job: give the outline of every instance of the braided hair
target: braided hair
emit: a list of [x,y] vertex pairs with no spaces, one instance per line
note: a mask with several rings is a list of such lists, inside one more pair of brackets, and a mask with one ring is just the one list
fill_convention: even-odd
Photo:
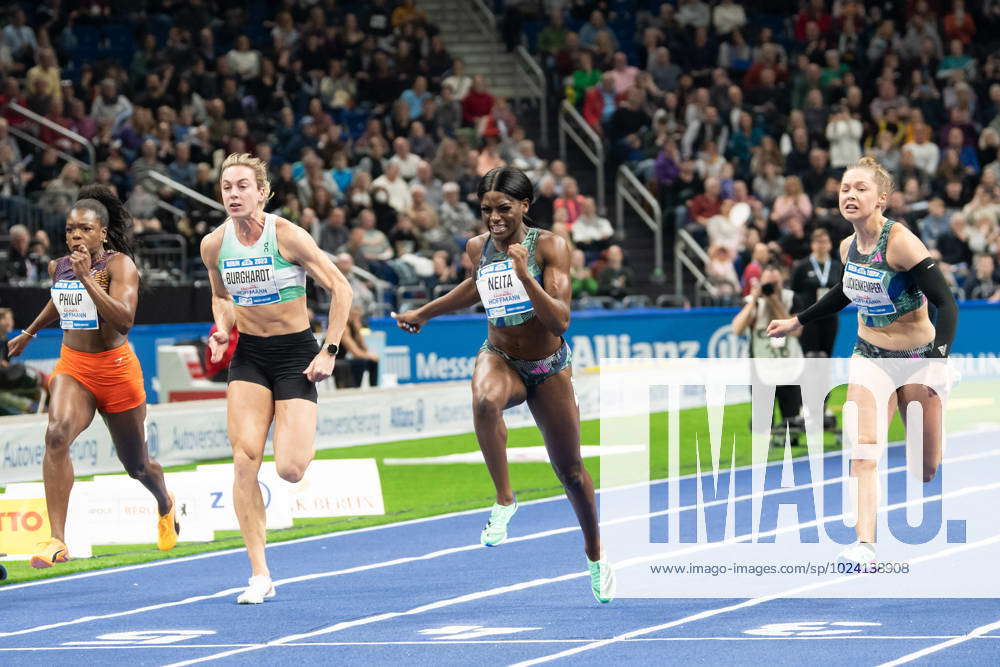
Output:
[[134,251],[131,237],[132,219],[124,205],[111,190],[104,186],[98,185],[89,185],[80,190],[79,198],[72,208],[93,211],[107,231],[107,243],[110,248],[126,255],[134,260]]

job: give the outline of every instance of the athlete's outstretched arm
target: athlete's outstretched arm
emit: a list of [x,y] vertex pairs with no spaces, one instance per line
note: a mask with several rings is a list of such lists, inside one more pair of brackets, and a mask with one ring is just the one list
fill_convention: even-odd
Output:
[[569,273],[571,252],[568,245],[564,239],[553,234],[547,234],[539,239],[537,247],[544,263],[543,281],[544,286],[539,284],[527,270],[527,250],[521,246],[513,246],[508,249],[508,253],[531,301],[536,316],[543,325],[555,335],[560,336],[568,329],[570,318],[570,304],[572,289]]
[[[449,292],[418,308],[401,314],[392,314],[400,328],[411,333],[418,333],[423,324],[435,317],[473,306],[479,302],[479,295],[474,278],[467,278]],[[466,249],[466,254],[470,260],[472,266],[477,266],[484,241],[477,237],[469,240]]]
[[218,256],[221,245],[223,226],[203,238],[200,249],[202,258],[209,275],[212,295],[211,307],[216,330],[209,338],[208,343],[211,353],[211,362],[217,362],[221,360],[229,342],[229,334],[235,323],[235,307],[226,289],[220,272],[218,268]]

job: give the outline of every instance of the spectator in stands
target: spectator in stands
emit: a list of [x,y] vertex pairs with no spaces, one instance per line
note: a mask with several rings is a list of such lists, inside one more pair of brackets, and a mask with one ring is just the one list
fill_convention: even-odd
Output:
[[81,174],[79,166],[71,162],[66,162],[61,170],[59,177],[51,181],[45,186],[45,190],[39,201],[39,205],[44,209],[50,212],[57,213],[67,212],[76,200],[80,188]]
[[566,211],[567,215],[567,224],[571,229],[573,224],[582,213],[584,204],[585,197],[579,193],[578,186],[576,179],[568,176],[562,179],[562,195],[555,200],[553,206],[556,211],[561,209]]
[[25,12],[21,8],[17,8],[12,12],[11,23],[4,27],[2,32],[3,42],[9,51],[12,59],[22,64],[29,63],[37,51],[39,46],[33,29],[27,24]]
[[478,74],[473,77],[472,87],[462,100],[462,106],[463,124],[467,126],[474,126],[478,119],[490,113],[493,107],[494,101],[494,97],[487,91],[486,87],[485,76]]
[[604,134],[604,124],[609,121],[617,107],[618,99],[614,83],[614,79],[608,72],[601,76],[599,84],[591,87],[586,91],[583,112],[584,119],[597,133]]
[[671,92],[676,90],[678,85],[678,80],[682,72],[681,68],[678,65],[671,62],[671,53],[669,49],[663,45],[654,50],[649,62],[646,65],[646,69],[652,77],[655,85],[661,90],[667,92]]
[[634,276],[632,270],[624,264],[624,253],[619,245],[611,245],[605,252],[605,263],[598,276],[598,291],[600,295],[620,299],[628,293],[634,282]]
[[951,267],[953,272],[963,275],[968,271],[972,261],[972,251],[968,242],[968,235],[967,222],[963,214],[957,213],[951,216],[949,231],[944,232],[938,239],[937,250],[941,256],[941,260]]
[[729,35],[735,31],[741,30],[747,23],[746,13],[742,5],[737,4],[732,0],[723,0],[720,4],[716,5],[712,13],[712,24],[715,29],[716,34],[721,37]]
[[774,200],[771,214],[771,218],[783,231],[793,221],[804,227],[812,215],[812,205],[810,199],[803,191],[800,179],[795,176],[789,176],[784,179],[783,193]]
[[378,367],[379,359],[378,355],[370,350],[365,342],[364,335],[364,327],[362,323],[363,309],[358,305],[354,305],[351,309],[338,354],[338,359],[343,360],[335,368],[335,382],[338,388],[360,387],[367,372],[370,386],[378,386]]
[[994,301],[1000,298],[1000,276],[996,270],[994,256],[985,252],[974,256],[974,272],[966,279],[963,291],[966,299],[973,300],[989,300]]
[[463,60],[456,58],[453,63],[452,74],[444,79],[442,83],[442,89],[446,87],[449,88],[455,101],[461,103],[472,88],[473,83],[473,79],[466,74]]
[[91,116],[97,124],[107,121],[116,124],[132,112],[132,104],[126,97],[118,92],[118,85],[114,79],[106,78],[101,82],[100,93],[94,100],[91,110]]
[[598,292],[598,284],[590,268],[586,265],[584,252],[578,249],[572,250],[570,273],[572,296],[573,299],[577,299],[583,296],[596,296]]
[[410,142],[405,137],[399,136],[393,142],[394,155],[389,159],[389,164],[394,164],[398,167],[400,176],[407,181],[412,180],[416,175],[418,165],[422,162],[421,157],[411,152],[410,147]]
[[707,245],[707,233],[705,229],[710,219],[720,213],[722,204],[721,187],[719,179],[710,177],[704,181],[704,191],[689,200],[687,205],[689,219],[698,226],[692,226],[690,230],[703,245]]
[[385,234],[376,227],[376,215],[370,210],[366,209],[361,212],[358,220],[360,229],[362,230],[360,251],[365,260],[369,262],[387,260],[393,258],[393,250]]
[[440,221],[442,226],[451,233],[456,242],[464,249],[465,243],[477,233],[480,224],[479,219],[468,205],[460,200],[460,189],[457,183],[451,181],[441,186],[444,200],[440,207]]
[[613,68],[607,73],[611,75],[614,82],[614,87],[616,94],[621,95],[634,85],[638,72],[637,68],[628,64],[628,59],[625,53],[621,51],[616,51],[613,57]]
[[771,251],[766,243],[758,242],[753,245],[751,256],[751,260],[745,267],[741,278],[742,290],[742,296],[745,297],[753,291],[759,283],[762,273],[764,267],[771,262]]
[[400,163],[391,161],[386,165],[384,173],[372,182],[372,190],[383,189],[388,196],[388,204],[399,213],[410,208],[412,203],[409,187],[400,174]]
[[30,232],[24,225],[17,224],[10,227],[8,231],[10,239],[5,276],[3,282],[25,282],[31,284],[36,283],[42,276],[46,275],[47,267],[39,266],[35,259],[30,254]]
[[614,232],[612,225],[607,219],[598,215],[595,200],[590,197],[584,197],[580,214],[572,224],[571,234],[576,247],[584,251],[595,255],[599,251],[606,249],[609,245]]
[[60,70],[54,51],[49,48],[39,48],[36,57],[37,64],[26,73],[26,86],[29,91],[36,91],[49,99],[52,107],[61,109],[63,102]]
[[601,71],[594,67],[592,54],[588,51],[581,51],[579,58],[579,65],[572,73],[571,77],[572,81],[572,87],[566,92],[573,92],[569,98],[571,102],[582,102],[585,98],[587,90],[600,82],[602,75]]
[[598,36],[604,34],[616,51],[619,47],[618,38],[608,27],[602,12],[595,9],[590,15],[588,22],[583,25],[579,31],[579,39],[581,46],[588,49],[594,47],[598,40]]

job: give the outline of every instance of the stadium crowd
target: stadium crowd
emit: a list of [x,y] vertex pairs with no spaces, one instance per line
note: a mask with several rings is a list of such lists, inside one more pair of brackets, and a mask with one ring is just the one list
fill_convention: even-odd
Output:
[[603,137],[614,167],[627,163],[659,198],[668,230],[686,229],[707,252],[706,273],[717,297],[747,295],[764,265],[776,260],[788,268],[808,258],[813,230],[826,229],[835,247],[850,232],[837,206],[839,178],[845,167],[866,154],[874,156],[895,175],[896,185],[885,214],[908,225],[930,246],[960,298],[1000,300],[1000,231],[1000,161],[1000,1],[898,0],[870,4],[855,0],[768,0],[764,2],[685,0],[674,2],[506,2],[504,22],[522,29],[528,45],[554,74],[553,86],[576,105],[586,122]]
[[[512,163],[528,172],[541,192],[532,213],[536,223],[576,239],[591,260],[610,243],[611,223],[596,215],[593,200],[579,194],[563,163],[540,160],[507,100],[490,94],[486,79],[449,55],[435,27],[413,0],[388,1],[245,3],[165,1],[124,4],[108,2],[46,2],[32,7],[9,5],[0,30],[0,197],[27,202],[53,214],[51,225],[0,225],[10,242],[0,280],[29,284],[45,281],[48,258],[62,251],[61,217],[87,182],[105,183],[128,203],[140,247],[177,243],[188,264],[187,276],[170,271],[168,280],[199,278],[201,238],[223,220],[222,212],[149,175],[156,172],[210,199],[216,199],[218,167],[228,153],[249,151],[269,162],[273,197],[266,209],[307,228],[346,273],[356,266],[392,285],[419,285],[427,297],[436,286],[455,284],[471,269],[460,261],[466,240],[481,231],[475,192],[479,177],[495,166]],[[617,294],[627,272],[610,261],[611,270],[597,275],[578,271],[582,292]],[[60,154],[67,154],[87,165],[88,148],[7,106],[11,101],[87,139],[97,154],[92,172]],[[372,283],[355,278],[355,295],[366,309],[374,302]],[[42,144],[15,138],[15,131],[26,132]]]

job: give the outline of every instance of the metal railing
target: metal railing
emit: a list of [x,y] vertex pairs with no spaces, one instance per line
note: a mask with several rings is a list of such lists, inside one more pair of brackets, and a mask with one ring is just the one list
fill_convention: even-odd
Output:
[[[148,177],[188,198],[208,207],[224,212],[225,208],[219,202],[209,198],[177,181],[155,171],[151,170],[147,174]],[[181,212],[170,204],[160,201],[158,205],[172,211]]]
[[[72,162],[85,169],[92,170],[96,163],[96,151],[92,143],[83,136],[64,127],[34,112],[15,102],[9,102],[6,107],[33,122],[43,126],[81,145],[87,151],[89,162],[85,162],[72,155],[58,149],[55,150],[64,161]],[[8,126],[11,134],[40,148],[55,148],[29,133],[13,126]]]
[[562,161],[566,162],[566,136],[570,137],[581,151],[594,166],[596,171],[597,206],[601,214],[606,214],[606,190],[604,176],[605,152],[602,138],[592,129],[569,101],[564,101],[561,106],[558,121],[559,154]]
[[617,171],[615,193],[616,214],[619,239],[625,237],[625,204],[628,203],[632,209],[654,234],[654,267],[650,277],[652,283],[661,284],[666,280],[663,265],[663,247],[662,243],[663,225],[662,211],[658,201],[638,179],[627,166],[621,165]]
[[546,93],[546,80],[544,72],[534,57],[523,46],[519,46],[514,50],[515,60],[519,64],[518,74],[527,87],[539,101],[540,125],[541,144],[548,149],[549,141],[548,95]]
[[676,232],[674,269],[675,273],[675,293],[678,298],[683,297],[683,272],[685,268],[695,279],[694,305],[697,307],[701,305],[703,294],[714,298],[719,296],[715,287],[711,284],[702,267],[706,266],[709,260],[708,255],[696,240],[684,228],[678,228]]

